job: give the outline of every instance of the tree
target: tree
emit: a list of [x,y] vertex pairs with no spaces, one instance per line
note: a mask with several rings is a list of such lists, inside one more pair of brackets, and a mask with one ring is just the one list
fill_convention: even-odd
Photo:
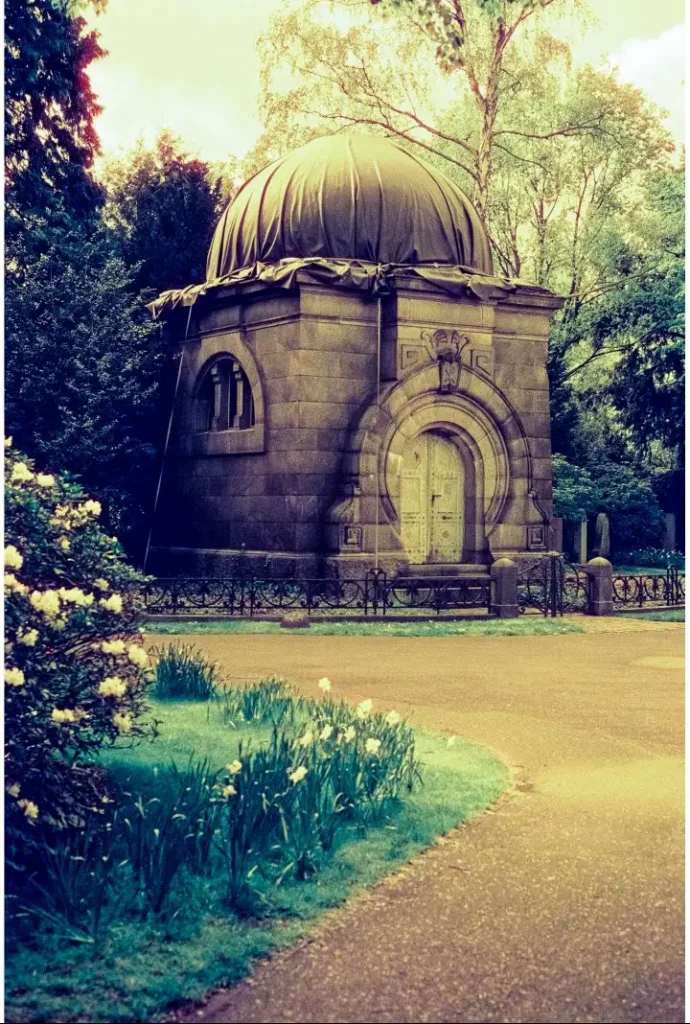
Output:
[[87,73],[90,64],[104,55],[95,32],[86,32],[84,18],[73,15],[70,0],[7,0],[5,7],[5,111],[6,243],[8,256],[15,259],[14,242],[18,233],[28,230],[32,244],[40,245],[46,228],[95,217],[102,202],[102,191],[89,172],[100,147],[93,121],[100,110]]
[[168,131],[162,131],[152,151],[147,149],[140,142],[129,158],[109,165],[105,175],[108,197],[105,215],[121,244],[123,256],[130,265],[136,265],[135,285],[156,294],[167,289],[183,287],[204,280],[207,254],[213,231],[221,211],[222,200],[227,197],[227,187],[218,175],[213,178],[208,163],[188,157],[179,141]]
[[21,277],[7,278],[6,296],[6,428],[23,450],[44,462],[62,467],[77,477],[103,505],[107,528],[133,543],[142,517],[148,512],[151,474],[159,431],[159,377],[162,360],[161,336],[133,287],[132,274],[103,233],[90,237],[74,232],[54,241],[48,251],[26,262]]

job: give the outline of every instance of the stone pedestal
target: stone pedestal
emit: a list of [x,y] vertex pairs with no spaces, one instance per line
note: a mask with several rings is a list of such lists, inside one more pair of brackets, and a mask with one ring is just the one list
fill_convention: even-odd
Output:
[[491,611],[497,618],[510,618],[519,616],[518,589],[518,565],[509,558],[500,558],[491,565]]
[[584,568],[588,578],[588,614],[600,616],[613,614],[612,564],[606,559],[599,556],[590,560]]

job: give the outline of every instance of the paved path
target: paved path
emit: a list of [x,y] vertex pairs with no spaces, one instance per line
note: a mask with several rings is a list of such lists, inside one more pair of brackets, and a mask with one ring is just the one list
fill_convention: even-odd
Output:
[[188,638],[218,659],[239,679],[281,673],[316,695],[316,680],[327,674],[337,692],[356,702],[366,697],[406,712],[420,725],[462,735],[497,749],[517,770],[518,785],[494,810],[455,832],[402,871],[326,917],[310,940],[259,965],[249,980],[215,995],[203,1010],[191,1011],[186,1019],[219,1022],[416,1022],[639,1022],[683,1022],[683,766],[683,630],[660,629],[608,634],[505,638],[366,638],[275,635],[212,636]]

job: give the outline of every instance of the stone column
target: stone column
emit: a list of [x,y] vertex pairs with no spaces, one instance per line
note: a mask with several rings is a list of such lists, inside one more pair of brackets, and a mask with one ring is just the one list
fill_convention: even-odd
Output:
[[576,547],[578,558],[578,563],[584,565],[587,561],[587,520],[582,520],[578,525],[576,532]]
[[519,616],[518,589],[518,565],[509,558],[498,558],[491,566],[491,612],[499,618],[510,618]]
[[588,562],[584,568],[587,575],[588,587],[588,614],[600,616],[613,614],[612,564],[606,559],[601,557],[595,557]]

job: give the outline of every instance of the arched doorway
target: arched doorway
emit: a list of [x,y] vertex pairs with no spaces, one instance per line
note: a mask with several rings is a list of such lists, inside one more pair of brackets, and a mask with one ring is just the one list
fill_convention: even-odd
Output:
[[441,434],[427,430],[408,442],[403,453],[400,510],[400,524],[403,543],[411,564],[430,563],[457,563],[463,560],[465,485],[463,462],[456,445]]

